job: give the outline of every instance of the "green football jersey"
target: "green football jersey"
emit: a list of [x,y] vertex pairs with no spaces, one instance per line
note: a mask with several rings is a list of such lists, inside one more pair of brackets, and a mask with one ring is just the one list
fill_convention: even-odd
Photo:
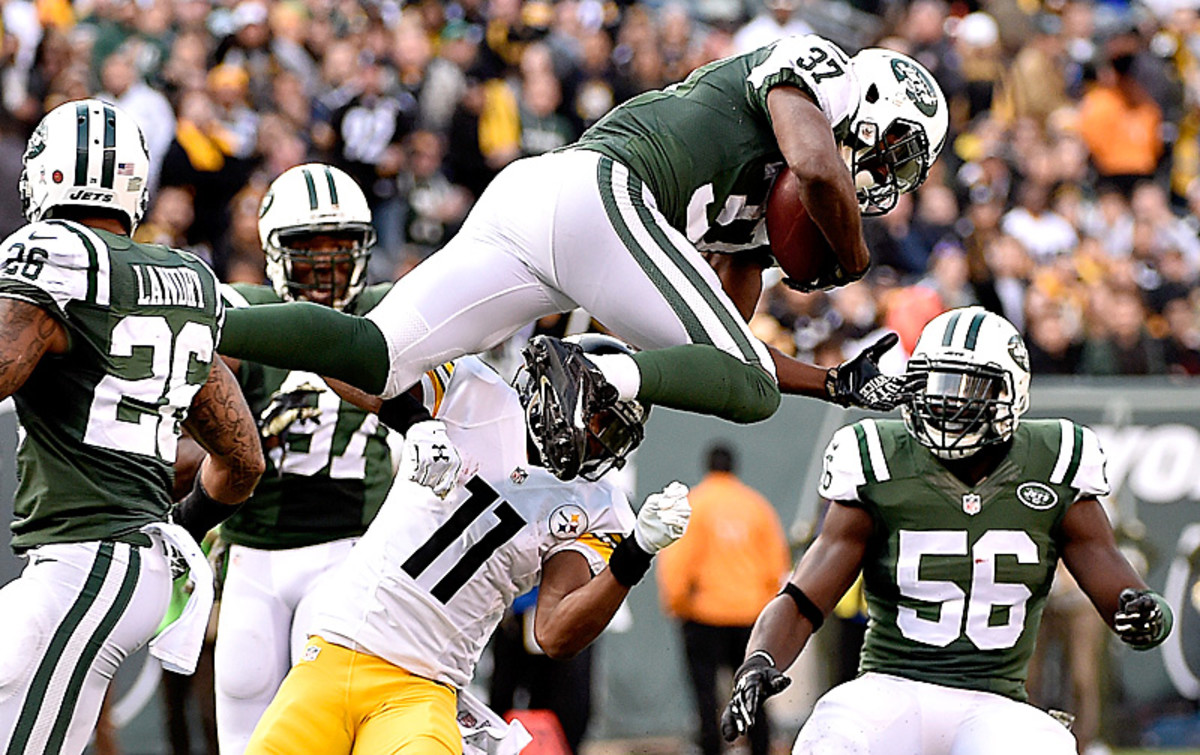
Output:
[[181,422],[197,391],[207,381],[224,314],[215,276],[203,261],[188,253],[150,245],[68,221],[52,220],[27,225],[3,241],[0,296],[28,301],[43,307],[64,325],[72,343],[66,355],[46,355],[14,397],[22,433],[17,461],[19,482],[14,505],[13,546],[19,552],[40,544],[105,539],[142,540],[136,531],[150,522],[165,520],[170,501],[176,445]]
[[775,176],[786,167],[773,132],[767,105],[767,91],[778,85],[796,86],[812,96],[838,137],[845,136],[859,101],[859,84],[845,52],[820,36],[788,37],[766,47],[699,67],[684,81],[663,90],[645,93],[618,106],[584,133],[575,147],[598,151],[628,166],[650,189],[664,218],[702,251],[731,252],[767,246],[764,218],[766,199]]
[[[304,403],[320,410],[319,416],[292,423],[279,446],[266,449],[267,468],[250,500],[220,526],[223,538],[232,543],[268,550],[301,547],[363,534],[379,509],[391,485],[394,469],[387,430],[374,415],[340,399],[316,373],[286,370],[251,362],[241,362],[237,375],[253,414],[258,418],[272,403],[273,397],[309,385],[322,391],[305,396]],[[271,287],[237,284],[221,287],[228,306],[249,306],[282,301]],[[373,308],[393,284],[383,284],[366,288],[344,311],[361,315]]]
[[863,576],[870,622],[860,660],[860,672],[873,671],[953,687],[988,691],[1025,701],[1025,680],[1042,612],[1059,557],[1059,525],[1069,506],[1080,497],[1108,494],[1103,454],[1094,432],[1067,420],[1024,420],[1018,427],[1009,453],[993,473],[973,488],[964,484],[912,437],[898,420],[865,420],[837,431],[826,450],[820,492],[823,497],[866,509],[875,521],[875,532],[864,559]]

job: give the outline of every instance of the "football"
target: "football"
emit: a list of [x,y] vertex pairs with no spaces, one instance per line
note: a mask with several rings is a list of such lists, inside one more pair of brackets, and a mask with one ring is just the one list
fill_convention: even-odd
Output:
[[823,233],[811,219],[799,196],[797,178],[790,170],[784,169],[773,185],[768,198],[766,216],[768,238],[772,253],[786,275],[799,281],[808,281],[814,279],[820,271],[822,261],[834,253]]

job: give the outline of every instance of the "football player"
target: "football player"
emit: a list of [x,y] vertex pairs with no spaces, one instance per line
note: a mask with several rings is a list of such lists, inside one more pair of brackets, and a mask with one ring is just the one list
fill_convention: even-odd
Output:
[[[249,496],[264,467],[256,426],[234,378],[214,356],[224,314],[216,278],[206,263],[189,253],[130,240],[147,203],[148,153],[139,126],[118,108],[94,99],[63,104],[43,117],[27,144],[19,188],[27,224],[0,244],[0,397],[13,396],[22,430],[12,546],[29,560],[20,577],[0,589],[0,746],[7,752],[82,753],[96,723],[104,694],[121,661],[154,637],[169,603],[176,553],[183,554],[196,587],[181,619],[151,642],[151,652],[173,671],[193,673],[212,601],[212,574],[195,541]],[[174,507],[169,525],[173,466],[181,424],[208,449],[191,492]]]
[[[309,644],[259,723],[247,753],[462,752],[455,712],[485,645],[512,599],[539,585],[534,637],[551,658],[575,654],[603,630],[632,586],[643,577],[656,553],[682,535],[690,513],[686,487],[677,482],[648,498],[635,518],[623,493],[602,475],[621,464],[642,438],[646,408],[635,400],[622,400],[586,418],[591,443],[578,479],[566,483],[547,473],[529,440],[531,427],[541,421],[543,390],[522,370],[517,391],[474,357],[464,357],[424,375],[420,390],[427,408],[446,423],[451,439],[480,465],[477,473],[443,500],[426,488],[398,478],[375,520],[344,562],[318,588]],[[583,336],[579,344],[584,353],[630,353],[625,345],[608,336]]]
[[[225,353],[330,375],[386,397],[398,395],[440,360],[489,348],[538,317],[581,306],[608,328],[646,351],[588,359],[554,339],[535,339],[530,346],[530,367],[553,381],[557,413],[568,417],[579,402],[599,407],[627,398],[751,423],[772,415],[784,391],[877,409],[893,408],[899,388],[867,359],[850,368],[821,369],[783,356],[756,340],[700,252],[759,253],[768,245],[763,216],[770,186],[782,170],[796,174],[803,204],[837,252],[813,280],[791,282],[804,291],[833,286],[861,277],[870,262],[859,215],[886,212],[900,195],[921,185],[947,137],[947,101],[927,70],[907,56],[881,49],[866,49],[852,58],[824,38],[802,35],[698,68],[682,83],[636,97],[613,110],[569,148],[512,163],[490,184],[451,243],[406,276],[362,322],[301,306],[231,313],[222,348]],[[539,442],[578,449],[566,473],[578,465],[585,429],[577,422],[548,424]]]
[[[318,375],[229,360],[253,412],[258,415],[267,447],[268,470],[248,503],[221,526],[221,536],[229,547],[215,657],[217,727],[222,753],[242,753],[255,725],[306,641],[311,589],[317,579],[342,559],[376,514],[392,482],[393,464],[387,431],[376,416],[340,399]],[[353,179],[336,167],[308,163],[285,171],[270,185],[261,202],[258,227],[271,286],[236,284],[222,289],[230,306],[247,306],[285,301],[306,301],[357,315],[370,311],[391,285],[365,286],[365,271],[375,239],[367,199]],[[433,458],[431,445],[440,441],[446,448],[444,464],[411,467],[410,475],[445,495],[456,481],[458,457],[440,422],[427,420],[408,429],[405,442],[418,445],[416,457]]]
[[1057,563],[1060,558],[1121,640],[1141,651],[1160,644],[1172,629],[1172,614],[1166,602],[1147,587],[1120,552],[1099,497],[1109,493],[1103,453],[1093,430],[1066,419],[1020,420],[1029,405],[1029,362],[1023,339],[1008,321],[977,306],[944,312],[924,327],[906,371],[911,395],[902,409],[903,420],[865,420],[838,430],[826,449],[819,493],[831,501],[821,534],[802,558],[782,593],[759,616],[721,724],[730,741],[754,722],[765,699],[788,686],[785,670],[861,570],[871,619],[860,660],[860,676],[824,694],[798,736],[793,752],[875,755],[995,755],[1017,752],[1068,755],[1077,751],[1070,731],[1048,714],[1026,703],[1025,675]]

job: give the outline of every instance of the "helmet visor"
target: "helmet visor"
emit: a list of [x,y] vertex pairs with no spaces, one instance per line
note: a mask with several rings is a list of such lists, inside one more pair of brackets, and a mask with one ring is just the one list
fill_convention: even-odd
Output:
[[624,467],[626,457],[640,444],[644,434],[642,406],[636,402],[625,401],[594,414],[589,421],[589,435],[587,447],[587,457],[580,467],[580,476],[589,481],[596,481],[611,469]]
[[910,364],[909,377],[911,396],[909,410],[917,437],[925,446],[942,451],[967,451],[1005,438],[997,424],[1011,416],[1011,396],[1005,371],[993,366],[933,362],[916,359]]
[[[855,160],[852,171],[858,185],[858,198],[863,215],[878,215],[891,211],[899,195],[913,191],[923,183],[927,175],[928,141],[924,131],[919,125],[909,121],[897,120],[892,123],[881,137],[855,152]],[[864,130],[860,137],[872,132],[873,128]]]

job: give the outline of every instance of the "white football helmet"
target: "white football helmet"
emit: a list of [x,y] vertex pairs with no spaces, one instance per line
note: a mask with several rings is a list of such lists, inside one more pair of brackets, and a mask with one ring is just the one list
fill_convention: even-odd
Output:
[[849,166],[855,181],[860,208],[864,215],[880,215],[893,209],[900,194],[913,191],[923,183],[932,164],[944,146],[949,126],[949,117],[947,101],[939,86],[926,68],[908,56],[881,48],[867,48],[852,57],[852,65],[860,84],[860,101],[856,113],[851,120],[847,145],[850,149]]
[[135,120],[116,106],[94,99],[64,103],[45,115],[28,140],[19,185],[23,214],[30,223],[62,215],[62,208],[75,207],[97,208],[114,213],[127,221],[131,235],[143,216],[148,200],[149,157],[144,135]]
[[[269,187],[260,204],[258,225],[260,241],[266,255],[266,272],[277,294],[285,300],[304,298],[307,292],[323,287],[334,287],[329,300],[335,309],[343,309],[365,288],[367,262],[376,240],[376,232],[372,224],[372,215],[363,192],[351,177],[336,167],[318,163],[310,163],[291,168],[275,179]],[[315,253],[293,246],[297,240],[319,234],[348,237],[354,244],[345,251],[321,257],[332,263],[350,262],[352,266],[348,281],[338,284],[333,275],[317,276],[317,283],[301,284],[293,278],[293,262],[311,257]]]
[[984,446],[1009,440],[1016,430],[1020,416],[1028,409],[1030,377],[1029,360],[1025,344],[1015,327],[1003,317],[976,306],[951,310],[938,316],[925,326],[908,363],[906,377],[907,387],[911,394],[902,412],[907,429],[917,440],[940,458],[955,459],[970,456]]

